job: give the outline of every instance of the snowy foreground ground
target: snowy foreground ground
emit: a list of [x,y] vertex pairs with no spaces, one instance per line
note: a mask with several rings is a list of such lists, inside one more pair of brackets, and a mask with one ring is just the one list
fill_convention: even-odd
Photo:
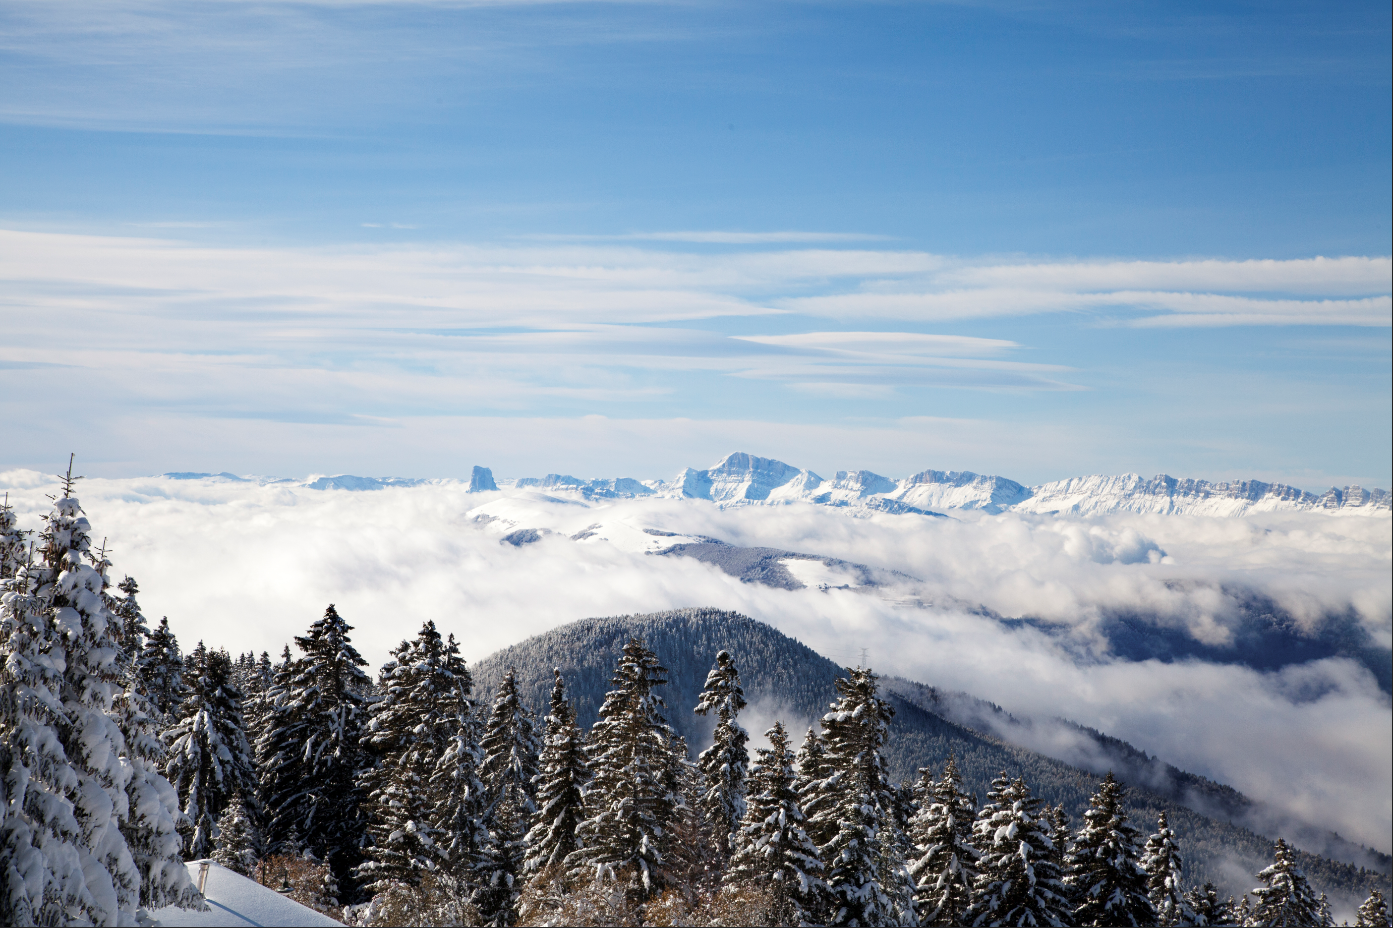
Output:
[[170,907],[154,910],[151,914],[158,926],[257,926],[263,928],[280,926],[336,926],[340,923],[254,881],[210,861],[193,861],[187,865],[195,882],[199,881],[201,867],[207,866],[208,870],[203,889],[209,910],[201,912]]

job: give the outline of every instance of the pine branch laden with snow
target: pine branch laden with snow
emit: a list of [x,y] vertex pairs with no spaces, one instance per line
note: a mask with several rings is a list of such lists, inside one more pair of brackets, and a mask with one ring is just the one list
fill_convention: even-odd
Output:
[[734,889],[751,889],[763,892],[769,925],[796,926],[816,923],[826,889],[823,864],[818,849],[804,829],[804,817],[795,787],[794,755],[782,723],[778,722],[766,734],[771,747],[759,750],[750,778],[747,810],[734,841],[733,854],[724,878],[725,885]]
[[1250,891],[1255,900],[1244,924],[1256,928],[1285,928],[1289,926],[1321,926],[1331,924],[1323,905],[1312,889],[1303,871],[1296,863],[1291,849],[1284,840],[1279,838],[1274,848],[1274,863],[1256,875],[1264,884]]
[[544,742],[539,762],[540,771],[537,788],[537,809],[525,840],[526,854],[524,869],[530,878],[549,881],[568,856],[579,848],[575,832],[584,818],[584,790],[590,778],[584,736],[577,724],[574,704],[567,699],[564,681],[559,669],[554,669],[555,681],[551,695]]
[[925,767],[916,790],[919,810],[910,823],[910,838],[916,857],[909,870],[915,882],[915,903],[920,925],[959,925],[970,904],[980,855],[973,841],[973,825],[976,817],[973,799],[961,790],[962,781],[955,758],[950,755],[941,778],[936,784]]
[[631,899],[648,899],[666,884],[674,824],[686,803],[679,789],[684,761],[675,750],[676,737],[660,713],[665,704],[654,688],[666,684],[666,670],[639,638],[626,643],[612,681],[615,688],[608,693],[587,741],[593,778],[587,793],[586,818],[576,830],[581,847],[567,857],[566,865],[570,878],[578,882],[622,883]]
[[1166,813],[1162,811],[1159,815],[1156,832],[1149,837],[1142,854],[1141,865],[1147,877],[1148,895],[1156,914],[1157,924],[1164,926],[1194,924],[1195,914],[1187,900],[1183,886],[1183,862],[1174,832],[1169,826]]
[[444,641],[433,622],[427,621],[414,641],[400,643],[379,675],[379,698],[371,706],[362,745],[372,760],[360,774],[360,786],[366,798],[372,844],[356,875],[374,895],[397,883],[414,886],[446,862],[446,845],[436,827],[438,797],[431,782],[469,715],[472,679],[453,637]]
[[702,774],[704,788],[700,801],[702,813],[716,840],[719,853],[727,858],[732,851],[732,838],[745,814],[745,781],[748,775],[748,735],[736,720],[736,715],[747,705],[733,657],[727,650],[721,650],[716,657],[716,664],[709,673],[694,712],[703,716],[715,711],[716,719],[712,745],[698,757],[697,765]]
[[332,866],[338,879],[347,879],[360,860],[364,834],[356,776],[361,764],[360,741],[366,719],[366,693],[372,682],[361,669],[366,663],[351,643],[350,627],[331,604],[305,635],[294,638],[303,655],[279,670],[271,695],[272,705],[266,728],[257,748],[261,763],[261,794],[269,815],[267,837],[272,853],[287,848],[294,833],[312,853]]
[[1141,865],[1137,830],[1128,823],[1124,806],[1125,790],[1110,772],[1100,783],[1098,790],[1090,799],[1090,809],[1084,813],[1085,823],[1076,837],[1069,857],[1068,882],[1075,903],[1074,922],[1079,925],[1150,925],[1158,923],[1148,892],[1148,877]]
[[974,885],[973,900],[962,921],[967,925],[1056,926],[1073,924],[1058,865],[1051,817],[1021,778],[1011,779],[1004,772],[993,784],[973,826],[974,843],[980,852],[978,876]]
[[871,670],[857,668],[835,682],[840,697],[823,718],[821,779],[807,785],[815,798],[811,832],[828,837],[819,848],[831,897],[829,924],[868,926],[906,924],[913,920],[913,884],[902,855],[903,839],[896,826],[896,790],[889,780],[882,751],[888,737],[887,725],[895,710],[877,696],[878,678]]
[[234,796],[255,797],[257,785],[256,770],[241,711],[242,694],[233,683],[231,657],[224,651],[210,651],[200,642],[187,663],[188,692],[177,713],[180,718],[163,736],[169,748],[164,772],[176,791],[188,825],[187,860],[211,857],[218,834],[217,821]]

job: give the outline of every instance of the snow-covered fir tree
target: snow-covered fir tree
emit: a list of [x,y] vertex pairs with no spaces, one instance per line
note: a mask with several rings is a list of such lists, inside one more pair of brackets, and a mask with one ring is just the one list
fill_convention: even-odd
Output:
[[371,705],[363,743],[372,760],[359,777],[366,799],[373,842],[357,874],[370,893],[384,891],[392,882],[414,885],[444,862],[445,850],[433,825],[437,799],[430,781],[468,717],[472,680],[452,638],[447,644],[431,621],[427,621],[414,641],[400,643],[380,672],[378,700]]
[[56,500],[43,532],[43,563],[36,576],[34,590],[61,645],[63,673],[59,696],[63,721],[58,730],[59,741],[71,767],[66,784],[76,823],[75,841],[93,908],[85,916],[100,924],[135,920],[141,906],[168,903],[198,905],[198,899],[177,856],[161,858],[171,844],[160,844],[158,832],[142,832],[152,839],[139,849],[145,854],[139,869],[126,838],[128,830],[145,828],[130,818],[130,790],[138,776],[136,798],[149,798],[145,785],[158,794],[170,789],[159,773],[133,761],[124,736],[117,701],[122,692],[118,636],[120,623],[107,606],[106,560],[92,555],[89,524],[72,492],[71,468],[64,484],[64,495]]
[[568,855],[578,849],[576,830],[585,817],[584,790],[590,778],[584,735],[577,724],[574,705],[567,699],[564,682],[560,670],[554,669],[555,678],[539,765],[540,771],[536,793],[537,810],[526,838],[525,873],[536,879],[549,879],[564,863]]
[[587,816],[576,831],[582,846],[567,858],[566,866],[576,881],[619,882],[632,899],[646,899],[666,884],[674,824],[681,812],[685,798],[674,788],[680,780],[683,758],[675,756],[674,736],[661,713],[664,702],[654,689],[667,683],[666,670],[641,639],[633,638],[624,646],[612,683],[587,740],[593,779],[587,793]]
[[1004,773],[995,779],[974,824],[973,839],[980,854],[972,904],[962,919],[966,925],[1053,926],[1072,924],[1054,846],[1052,817],[1021,777],[1013,780]]
[[747,809],[734,841],[733,854],[723,882],[730,887],[756,890],[767,900],[768,925],[797,926],[816,924],[826,888],[820,854],[804,828],[804,817],[795,787],[794,754],[781,721],[765,734],[771,747],[759,749],[749,778]]
[[176,791],[163,774],[167,751],[161,736],[156,712],[135,679],[127,678],[125,691],[116,697],[114,711],[126,745],[126,761],[129,777],[126,787],[128,815],[121,828],[141,881],[142,907],[150,909],[174,905],[189,907],[197,904],[198,896],[184,869],[173,865],[182,855],[185,840],[179,832],[179,823],[184,820]]
[[340,882],[350,879],[352,869],[360,862],[364,831],[356,779],[362,755],[360,741],[366,719],[366,693],[371,681],[361,669],[366,663],[351,642],[350,627],[331,604],[323,617],[313,624],[306,635],[294,638],[303,655],[292,661],[273,687],[273,704],[257,752],[262,759],[261,796],[268,815],[267,838],[272,851],[279,851],[295,829],[309,851],[331,866]]
[[496,864],[487,879],[494,890],[495,908],[480,912],[487,924],[506,928],[516,923],[517,899],[521,892],[525,853],[524,839],[536,809],[534,786],[539,770],[539,747],[532,713],[520,702],[515,674],[510,669],[504,676],[491,708],[480,744],[484,760],[479,773],[488,795],[486,821],[494,844]]
[[31,543],[28,532],[19,529],[17,517],[12,507],[8,502],[8,493],[6,492],[3,504],[0,504],[0,581],[13,579],[29,561]]
[[1391,923],[1388,907],[1379,889],[1374,889],[1358,910],[1356,924],[1357,928],[1389,928]]
[[1212,882],[1206,881],[1203,885],[1192,887],[1185,892],[1185,900],[1189,910],[1193,913],[1194,925],[1223,925],[1232,924],[1231,898],[1226,902],[1219,898],[1218,891]]
[[1162,811],[1159,815],[1156,832],[1149,837],[1143,851],[1140,865],[1146,874],[1149,898],[1155,911],[1156,923],[1163,926],[1194,924],[1195,915],[1186,898],[1183,885],[1183,862],[1174,832],[1169,826],[1166,813]]
[[[125,787],[126,813],[119,825],[140,881],[139,896],[143,909],[171,906],[196,907],[202,903],[186,871],[176,865],[184,845],[178,826],[186,818],[180,814],[177,793],[162,773],[165,752],[154,711],[141,686],[135,667],[124,645],[116,659],[124,689],[115,695],[110,713],[120,731],[125,748],[123,763],[127,776]],[[125,600],[110,596],[109,561],[104,547],[91,561],[103,579],[103,598],[109,608],[122,606]],[[134,624],[118,611],[111,610],[123,632]],[[135,623],[137,636],[144,630],[143,621]],[[126,598],[133,600],[133,592],[128,591]]]
[[700,754],[697,763],[704,782],[699,806],[723,857],[732,852],[732,838],[745,814],[745,792],[748,763],[747,734],[735,719],[746,703],[733,657],[727,650],[721,650],[716,657],[716,664],[709,673],[694,712],[703,716],[714,711],[716,719],[712,746]]
[[184,669],[182,656],[177,639],[169,626],[167,617],[162,617],[160,623],[149,635],[136,663],[136,674],[140,687],[150,702],[159,719],[167,719],[176,712],[187,692],[183,680]]
[[915,906],[920,926],[959,925],[971,902],[979,854],[973,842],[973,828],[976,812],[972,798],[962,791],[962,781],[955,758],[950,755],[941,779],[935,784],[927,767],[922,772],[916,795],[919,808],[910,825],[910,837],[916,856],[910,870],[916,886]]
[[811,727],[806,731],[802,744],[796,757],[797,774],[795,788],[806,819],[806,826],[809,836],[818,847],[828,844],[835,833],[835,818],[831,808],[835,801],[835,795],[821,792],[820,785],[828,777],[825,743],[815,729]]
[[258,861],[259,837],[243,795],[240,791],[231,798],[218,821],[218,837],[216,847],[211,858],[231,870],[245,876],[252,876]]
[[[469,900],[476,910],[497,912],[500,893],[490,878],[498,866],[497,851],[485,824],[488,810],[488,793],[478,773],[484,759],[479,745],[480,729],[472,703],[465,699],[460,702],[448,742],[430,778],[432,802],[430,825],[442,851],[441,880],[454,887],[456,895]],[[452,636],[447,640],[447,649],[457,647]]]
[[1067,878],[1069,855],[1072,849],[1071,820],[1062,804],[1057,804],[1047,812],[1052,827],[1051,831],[1052,847],[1048,858],[1061,876],[1062,892],[1065,902],[1065,911],[1072,912],[1078,902],[1073,896],[1073,888]]
[[257,788],[256,768],[241,712],[241,694],[232,681],[232,662],[226,651],[209,651],[200,640],[186,664],[188,694],[176,713],[178,720],[163,735],[169,747],[164,773],[175,789],[188,824],[185,857],[191,860],[208,858],[215,847],[218,820],[234,795],[254,796]]
[[831,836],[819,849],[831,898],[829,924],[867,926],[909,924],[913,917],[913,883],[901,852],[902,842],[895,823],[895,786],[889,781],[882,749],[888,737],[888,724],[895,710],[877,695],[878,677],[868,669],[856,668],[835,682],[839,698],[823,718],[823,778],[812,787],[819,800],[812,820],[817,833]]
[[63,644],[44,604],[33,592],[33,565],[21,564],[0,593],[0,925],[53,925],[95,919],[99,907],[89,891],[78,844],[78,827],[69,795],[74,778],[58,734],[66,719],[61,704]]
[[1101,782],[1084,815],[1085,822],[1076,837],[1069,856],[1068,881],[1074,903],[1074,923],[1083,926],[1104,925],[1108,926],[1157,925],[1157,914],[1150,901],[1147,875],[1141,865],[1137,830],[1128,823],[1124,806],[1125,790],[1110,772]]
[[1279,838],[1274,848],[1274,863],[1256,875],[1265,884],[1250,891],[1255,900],[1244,924],[1253,928],[1275,928],[1289,926],[1319,926],[1325,923],[1320,901],[1310,885],[1303,871],[1296,863],[1291,849],[1284,840]]
[[78,830],[76,841],[98,923],[115,923],[139,909],[140,880],[121,831],[128,771],[120,760],[125,751],[124,739],[112,714],[114,697],[121,691],[117,636],[119,623],[106,607],[103,575],[90,564],[90,524],[66,486],[64,496],[56,500],[43,534],[44,571],[36,593],[52,611],[52,620],[63,642],[65,668],[60,696],[65,723],[57,730],[75,780],[69,794],[73,801]]
[[139,590],[136,580],[126,575],[116,588],[124,595],[120,597],[111,597],[110,604],[113,612],[121,622],[120,641],[124,658],[131,667],[138,666],[141,653],[151,632],[142,613],[136,598]]

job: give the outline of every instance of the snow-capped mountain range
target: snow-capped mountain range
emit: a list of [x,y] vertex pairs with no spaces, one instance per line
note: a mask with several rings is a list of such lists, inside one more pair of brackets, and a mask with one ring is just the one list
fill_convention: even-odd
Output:
[[[1087,515],[1117,512],[1217,516],[1239,516],[1254,512],[1319,510],[1335,513],[1373,514],[1390,512],[1390,492],[1356,486],[1334,487],[1318,495],[1288,485],[1251,480],[1218,483],[1159,475],[1150,479],[1135,474],[1079,477],[1028,487],[1005,477],[968,472],[926,470],[898,480],[864,470],[836,472],[830,479],[774,459],[737,452],[707,469],[685,469],[670,481],[617,478],[584,479],[562,474],[495,480],[489,468],[476,466],[469,481],[470,491],[527,490],[588,498],[676,497],[709,500],[721,506],[793,504],[797,502],[893,513],[943,514],[943,510],[1009,511]],[[442,481],[338,475],[318,477],[308,482],[284,481],[320,490],[369,490],[452,481]],[[163,476],[180,479],[204,478],[245,479],[231,474],[171,473]]]

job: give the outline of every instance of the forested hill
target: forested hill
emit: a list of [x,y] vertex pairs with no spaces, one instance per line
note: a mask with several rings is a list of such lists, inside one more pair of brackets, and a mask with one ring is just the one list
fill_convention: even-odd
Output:
[[[476,697],[488,702],[508,668],[515,670],[523,700],[541,717],[553,684],[553,667],[562,670],[583,727],[594,723],[624,642],[640,636],[669,670],[669,682],[664,693],[670,722],[688,741],[694,754],[710,742],[711,721],[692,712],[718,650],[733,653],[750,706],[740,719],[756,736],[776,718],[797,734],[819,719],[834,698],[834,681],[844,671],[834,662],[767,625],[740,614],[712,609],[688,609],[650,614],[582,619],[490,655],[473,667]],[[1102,778],[1090,772],[955,723],[924,707],[931,704],[899,680],[885,690],[896,711],[886,754],[895,779],[913,779],[919,767],[930,766],[937,776],[950,753],[957,756],[966,789],[985,797],[993,777],[1003,771],[1022,776],[1048,804],[1062,803],[1077,823]],[[1226,893],[1240,895],[1255,885],[1252,876],[1272,861],[1272,840],[1245,828],[1200,814],[1138,784],[1128,783],[1132,820],[1144,834],[1153,828],[1160,810],[1165,809],[1187,855],[1187,882],[1212,881]],[[1301,851],[1300,863],[1319,890],[1360,901],[1374,888],[1389,892],[1389,876]]]

